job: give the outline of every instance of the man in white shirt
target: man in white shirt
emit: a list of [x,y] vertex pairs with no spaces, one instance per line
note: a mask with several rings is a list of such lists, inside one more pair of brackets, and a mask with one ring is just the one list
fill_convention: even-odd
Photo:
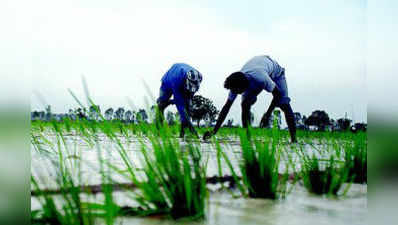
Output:
[[230,91],[227,101],[223,107],[217,120],[216,126],[214,127],[213,131],[206,132],[203,138],[206,139],[217,133],[238,94],[242,94],[242,100],[241,104],[242,110],[242,121],[243,127],[247,128],[250,121],[250,111],[251,107],[257,100],[257,96],[264,90],[273,94],[273,99],[266,113],[264,114],[260,123],[260,127],[264,127],[269,123],[269,119],[275,107],[279,107],[284,113],[288,126],[292,142],[296,142],[296,130],[293,111],[290,105],[290,99],[288,95],[288,90],[285,75],[285,69],[280,66],[276,61],[265,55],[260,56],[255,56],[247,62],[239,72],[232,73],[224,82],[224,87]]

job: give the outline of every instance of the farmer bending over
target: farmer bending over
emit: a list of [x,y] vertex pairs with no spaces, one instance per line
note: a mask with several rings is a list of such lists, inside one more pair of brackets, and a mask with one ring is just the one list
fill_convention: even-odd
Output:
[[208,131],[204,134],[203,139],[207,139],[216,134],[226,117],[232,105],[238,94],[242,94],[242,100],[241,104],[242,110],[242,121],[243,127],[247,128],[250,121],[250,111],[251,107],[256,101],[259,94],[264,90],[272,93],[273,97],[272,101],[268,109],[261,119],[260,127],[265,127],[269,124],[270,117],[275,107],[279,107],[284,113],[288,126],[292,142],[296,142],[296,130],[293,111],[290,105],[290,99],[288,96],[288,90],[285,75],[285,69],[280,66],[276,61],[267,56],[263,55],[264,56],[256,56],[249,60],[243,67],[241,71],[233,73],[227,77],[224,83],[224,87],[230,90],[228,98],[220,113],[213,131]]
[[[195,69],[189,65],[182,63],[175,63],[165,74],[161,80],[161,84],[159,98],[157,99],[158,109],[157,114],[158,122],[163,123],[163,116],[165,108],[171,104],[175,104],[179,113],[180,117],[181,125],[180,137],[183,137],[185,132],[184,129],[187,128],[195,135],[198,136],[190,121],[189,114],[191,102],[195,92],[197,92],[200,86],[202,79],[202,75]],[[174,99],[170,99],[173,94]]]

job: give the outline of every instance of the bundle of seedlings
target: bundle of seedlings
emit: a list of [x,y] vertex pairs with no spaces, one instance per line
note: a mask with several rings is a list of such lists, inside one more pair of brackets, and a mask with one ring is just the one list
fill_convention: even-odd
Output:
[[[206,180],[206,165],[203,160],[199,148],[192,143],[188,143],[185,149],[180,146],[179,139],[175,138],[175,129],[171,128],[164,123],[160,127],[154,124],[140,123],[133,127],[142,134],[137,137],[141,145],[142,165],[138,165],[132,161],[131,156],[119,137],[113,133],[112,129],[108,129],[110,123],[105,122],[104,126],[100,126],[103,132],[115,143],[118,148],[117,150],[126,168],[121,170],[107,163],[114,171],[125,177],[127,171],[127,176],[138,189],[125,191],[131,191],[139,207],[123,207],[121,211],[121,215],[128,216],[169,215],[174,219],[185,217],[194,218],[203,218],[205,215],[205,205],[207,197]],[[149,138],[149,145],[147,141]]]
[[[348,181],[348,169],[344,167],[340,161],[336,161],[333,155],[329,158],[325,160],[323,159],[319,159],[314,155],[311,157],[306,157],[303,164],[302,171],[302,176],[304,183],[304,185],[309,192],[314,193],[319,195],[326,194],[333,195],[337,195],[340,189],[344,183]],[[349,186],[348,184],[347,189],[344,193],[348,190]]]
[[367,152],[366,139],[360,137],[356,137],[353,143],[348,143],[350,144],[346,145],[345,152],[345,166],[349,171],[349,180],[355,183],[366,183],[367,181]]
[[138,190],[135,194],[135,198],[143,212],[149,214],[168,214],[174,219],[185,217],[196,218],[203,218],[205,215],[206,200],[208,196],[206,185],[206,164],[202,158],[199,148],[192,143],[188,143],[184,149],[180,145],[178,139],[172,137],[166,126],[162,128],[149,133],[150,146],[147,146],[142,140],[141,145],[142,145],[141,152],[143,156],[143,168],[139,170],[135,169],[130,171],[132,180],[137,186]]
[[247,188],[249,197],[256,198],[264,198],[275,199],[279,197],[284,197],[287,191],[288,171],[286,166],[286,171],[280,178],[279,172],[280,154],[277,148],[278,134],[274,134],[274,140],[254,140],[249,138],[245,133],[241,133],[240,137],[242,153],[242,160],[240,166],[243,182]]
[[[243,131],[240,134],[241,151],[242,150],[239,166],[241,178],[239,178],[230,160],[225,153],[221,152],[220,146],[217,149],[223,157],[229,168],[242,195],[254,198],[266,198],[271,199],[284,198],[288,192],[288,181],[289,177],[288,170],[288,166],[286,166],[286,170],[281,176],[279,173],[280,153],[277,147],[277,144],[279,135],[275,133],[273,134],[274,140],[264,139],[264,136],[260,139],[255,135],[250,135],[250,129],[249,132]],[[221,167],[221,163],[219,162],[219,168]]]

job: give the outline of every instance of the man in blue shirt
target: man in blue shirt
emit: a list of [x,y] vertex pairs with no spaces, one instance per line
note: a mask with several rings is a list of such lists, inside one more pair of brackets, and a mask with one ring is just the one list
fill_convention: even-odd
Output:
[[281,108],[285,115],[291,137],[291,142],[296,142],[296,130],[293,111],[290,105],[290,99],[288,96],[288,91],[285,76],[285,69],[280,66],[276,61],[265,55],[261,56],[256,56],[249,60],[243,67],[241,71],[233,73],[225,80],[224,87],[230,91],[227,101],[223,107],[218,118],[214,130],[206,132],[203,138],[206,139],[217,133],[238,94],[242,94],[242,101],[241,105],[242,109],[242,121],[243,127],[247,128],[250,121],[250,112],[251,106],[257,101],[257,95],[261,93],[262,89],[273,94],[273,99],[266,113],[264,114],[260,123],[260,127],[265,127],[269,122],[270,117],[275,107]]
[[[162,84],[161,84],[159,97],[157,100],[159,114],[157,116],[160,122],[163,122],[163,116],[165,108],[171,104],[175,104],[180,115],[181,127],[180,137],[183,137],[185,133],[185,128],[189,128],[189,130],[197,136],[197,134],[190,121],[189,113],[192,99],[195,93],[199,90],[200,84],[202,80],[202,76],[199,71],[187,64],[183,63],[176,63],[165,73],[161,80]],[[173,94],[174,99],[170,99]]]

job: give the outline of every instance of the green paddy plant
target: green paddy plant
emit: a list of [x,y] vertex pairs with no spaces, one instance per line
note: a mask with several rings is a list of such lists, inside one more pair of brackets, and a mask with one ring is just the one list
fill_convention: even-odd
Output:
[[[83,184],[81,166],[82,168],[82,157],[80,149],[71,150],[71,146],[64,134],[68,121],[61,123],[54,121],[47,123],[52,129],[55,139],[54,144],[50,141],[45,142],[33,139],[32,144],[39,154],[46,159],[45,162],[51,162],[45,167],[50,173],[55,172],[55,182],[59,192],[58,194],[53,194],[46,191],[40,187],[37,176],[31,175],[31,180],[33,191],[37,193],[35,198],[40,202],[41,208],[32,212],[31,217],[32,224],[95,224],[96,219],[103,219],[107,225],[113,224],[116,217],[121,210],[113,201],[111,180],[109,170],[105,170],[105,161],[102,156],[102,151],[97,141],[93,140],[97,131],[90,135],[86,133],[86,138],[95,143],[97,149],[99,166],[100,166],[99,172],[102,178],[101,183],[104,199],[104,203],[92,202],[85,199],[84,196],[91,196],[91,190],[81,190]],[[85,121],[77,121],[81,125]],[[71,130],[74,124],[69,124]],[[44,151],[47,145],[50,149]],[[40,139],[45,137],[39,136]]]
[[[222,159],[224,159],[225,162],[230,170],[233,179],[231,184],[230,185],[231,188],[236,186],[238,188],[242,195],[247,196],[247,190],[242,183],[240,178],[235,170],[235,169],[231,161],[221,146],[219,141],[213,137],[213,139],[212,137],[214,147],[216,150],[216,157],[218,170],[218,174],[219,178],[223,177],[224,176]],[[221,188],[224,189],[225,187],[223,183],[221,183]],[[234,193],[230,193],[235,196]]]
[[40,189],[36,179],[34,176],[31,176],[31,181],[34,187],[35,192],[39,194],[37,197],[40,203],[41,207],[40,209],[34,210],[31,213],[31,224],[47,224],[54,225],[52,224],[67,225],[88,225],[95,224],[94,221],[95,217],[91,212],[91,207],[87,207],[88,204],[82,201],[81,196],[82,193],[79,186],[70,186],[71,184],[64,185],[61,189],[62,190],[60,195],[55,195],[49,194],[45,192]]
[[[341,161],[336,160],[333,155],[328,159],[319,159],[314,155],[311,157],[306,157],[303,164],[302,171],[302,176],[305,188],[310,192],[316,194],[320,195],[324,194],[333,195],[337,195],[343,184],[348,181],[348,170],[343,166]],[[347,189],[343,192],[345,193],[351,185],[347,185]]]
[[285,196],[287,189],[288,174],[286,169],[285,174],[280,177],[279,172],[280,155],[276,144],[277,140],[269,141],[271,140],[252,140],[247,137],[243,131],[240,138],[242,151],[242,160],[240,166],[243,181],[247,188],[249,197],[256,198],[265,198],[274,199]]
[[354,139],[353,143],[347,144],[345,150],[345,166],[349,172],[349,178],[351,182],[358,183],[367,183],[367,150],[366,137],[362,134],[358,134]]
[[111,177],[111,168],[107,167],[106,166],[107,159],[103,156],[103,152],[98,142],[96,143],[97,155],[97,159],[99,163],[99,172],[101,176],[101,182],[102,192],[104,199],[103,203],[94,202],[90,202],[86,203],[86,207],[96,216],[104,219],[106,225],[110,225],[114,224],[116,218],[119,214],[123,214],[122,208],[117,205],[114,201],[113,192],[113,186],[112,188],[113,181]]
[[[189,142],[184,146],[180,145],[179,140],[173,136],[173,131],[166,125],[156,129],[156,125],[149,126],[145,124],[139,124],[140,129],[145,130],[145,137],[138,137],[141,144],[142,161],[142,165],[138,168],[130,159],[126,149],[122,145],[118,144],[120,154],[129,174],[129,177],[136,186],[138,191],[134,191],[134,198],[139,205],[141,211],[136,214],[142,216],[155,214],[164,215],[170,215],[173,219],[186,218],[202,218],[205,216],[206,200],[208,196],[206,185],[206,161],[202,159],[201,153],[198,147],[195,143]],[[149,138],[149,144],[144,140]]]
[[281,174],[279,174],[279,166],[281,159],[281,154],[278,146],[279,140],[281,135],[276,127],[274,121],[274,129],[265,132],[270,136],[265,136],[263,131],[251,128],[247,131],[246,129],[240,129],[238,134],[240,139],[241,153],[239,160],[239,170],[241,177],[238,177],[238,174],[230,160],[222,150],[219,143],[216,140],[217,158],[217,162],[219,169],[219,174],[222,175],[220,158],[222,157],[226,163],[239,190],[243,196],[247,196],[253,198],[264,198],[273,199],[284,198],[289,191],[288,188],[288,181],[289,177],[288,170],[289,167],[287,163],[286,170]]
[[58,196],[53,196],[41,191],[40,186],[36,178],[32,175],[30,180],[35,191],[41,194],[37,197],[41,205],[41,209],[32,212],[31,219],[32,224],[78,224],[94,224],[93,218],[89,210],[84,207],[85,204],[82,200],[81,196],[82,192],[79,185],[81,184],[81,162],[78,156],[71,157],[68,153],[68,148],[61,130],[57,125],[53,124],[54,131],[56,134],[56,156],[59,160],[49,159],[56,173],[56,182],[62,193]]
[[[61,213],[57,208],[53,197],[49,195],[43,194],[42,195],[39,200],[42,208],[41,209],[33,210],[31,212],[31,224],[63,224],[63,217]],[[34,187],[35,191],[40,191],[40,189],[35,177],[31,175],[31,182]]]

